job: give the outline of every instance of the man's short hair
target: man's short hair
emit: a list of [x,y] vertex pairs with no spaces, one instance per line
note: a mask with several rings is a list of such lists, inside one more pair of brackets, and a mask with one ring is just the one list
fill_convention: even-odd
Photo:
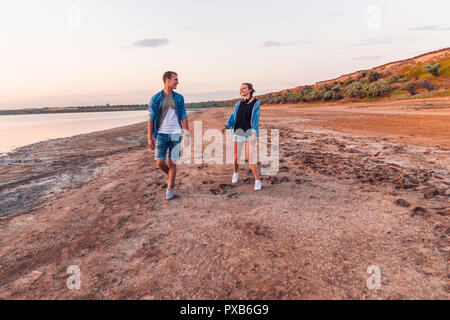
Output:
[[168,71],[163,74],[163,78],[162,78],[164,83],[165,83],[167,79],[172,79],[173,74],[174,75],[177,75],[177,73],[172,71]]

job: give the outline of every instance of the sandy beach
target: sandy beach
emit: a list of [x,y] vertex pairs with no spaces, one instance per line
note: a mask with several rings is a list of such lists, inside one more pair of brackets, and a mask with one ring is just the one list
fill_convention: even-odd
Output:
[[[263,189],[259,192],[253,191],[253,178],[247,164],[240,167],[240,182],[231,185],[232,165],[204,164],[179,165],[175,189],[177,196],[173,201],[165,201],[166,177],[156,166],[153,151],[147,147],[147,124],[143,123],[29,145],[0,158],[0,299],[449,299],[450,221],[450,98],[372,103],[304,105],[264,105],[261,109],[260,128],[280,130],[280,161],[278,174],[262,177]],[[221,128],[231,112],[231,108],[214,108],[192,114],[188,121],[202,120],[203,130]],[[77,290],[67,289],[67,268],[72,265],[80,266],[82,286]],[[368,288],[368,266],[378,266],[381,273],[380,289]]]

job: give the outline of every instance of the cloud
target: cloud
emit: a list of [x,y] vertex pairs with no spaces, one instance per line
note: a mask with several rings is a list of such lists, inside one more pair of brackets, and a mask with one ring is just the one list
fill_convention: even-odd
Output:
[[383,57],[384,56],[377,55],[375,56],[362,56],[350,58],[350,60],[377,60]]
[[381,45],[392,44],[397,41],[397,39],[391,38],[384,38],[386,39],[378,38],[371,38],[373,39],[368,39],[364,41],[359,43],[352,44],[349,46],[357,47],[362,46]]
[[437,25],[425,25],[427,26],[422,26],[410,29],[412,31],[446,31],[450,30],[450,27],[446,27]]
[[262,44],[262,47],[279,47],[283,46],[283,44],[279,42],[271,41],[267,41]]
[[306,44],[310,43],[309,41],[301,40],[297,40],[293,41],[286,42],[270,41],[266,41],[260,46],[265,47],[280,47],[293,46]]
[[148,38],[150,39],[144,39],[136,41],[133,44],[134,47],[158,47],[163,46],[169,44],[170,40],[165,38],[154,39]]

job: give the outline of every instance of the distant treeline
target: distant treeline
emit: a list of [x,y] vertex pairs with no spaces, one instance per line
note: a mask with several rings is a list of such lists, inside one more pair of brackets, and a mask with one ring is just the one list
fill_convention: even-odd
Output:
[[144,110],[148,110],[148,105],[110,105],[105,105],[85,106],[63,107],[54,107],[32,108],[21,109],[13,110],[15,109],[7,110],[0,110],[0,115],[8,115],[31,114],[35,114],[58,113],[68,113],[91,112],[118,111],[125,111]]
[[188,108],[205,108],[224,107],[228,107],[233,105],[237,100],[228,100],[226,101],[211,101],[192,103],[187,103],[186,106]]
[[[123,111],[148,110],[148,104],[140,105],[136,104],[132,105],[111,105],[107,104],[105,105],[82,106],[62,107],[53,107],[33,108],[15,109],[5,110],[0,110],[0,115],[9,115],[32,114],[61,113],[68,113],[91,112]],[[232,101],[206,101],[208,102],[187,103],[186,106],[188,109],[197,108],[201,108],[224,107],[232,105]]]

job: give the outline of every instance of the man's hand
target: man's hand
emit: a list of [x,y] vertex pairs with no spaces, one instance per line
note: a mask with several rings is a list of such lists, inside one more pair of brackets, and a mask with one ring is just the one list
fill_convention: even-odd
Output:
[[185,147],[188,147],[190,144],[191,135],[189,133],[185,133],[185,135],[184,133],[182,139]]
[[154,138],[149,138],[148,141],[148,146],[149,146],[151,150],[154,150],[155,149],[155,145],[153,139]]
[[221,130],[223,135],[225,135],[225,133],[227,129],[227,128],[225,125]]

